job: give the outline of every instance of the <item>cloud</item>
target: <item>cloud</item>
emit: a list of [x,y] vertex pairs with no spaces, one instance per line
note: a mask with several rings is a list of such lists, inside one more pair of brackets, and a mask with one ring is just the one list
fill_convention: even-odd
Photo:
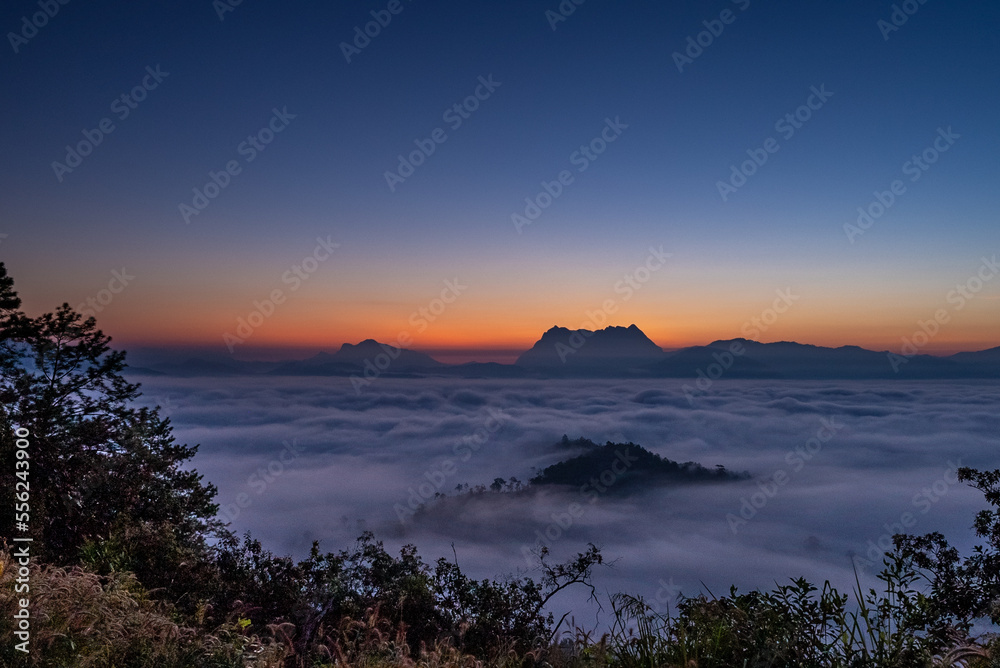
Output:
[[[943,483],[952,464],[994,468],[1000,432],[1000,386],[986,382],[798,381],[718,381],[690,404],[678,381],[389,379],[357,395],[346,378],[296,378],[180,379],[143,378],[145,401],[165,405],[179,441],[202,445],[193,465],[219,487],[219,502],[231,505],[241,492],[251,500],[232,521],[235,531],[250,530],[276,552],[303,555],[313,539],[332,551],[346,546],[367,528],[391,546],[415,543],[426,560],[457,555],[462,566],[478,578],[527,570],[522,550],[549,532],[554,556],[569,557],[593,541],[618,563],[598,576],[601,591],[631,591],[652,599],[667,581],[688,593],[728,591],[729,585],[769,587],[799,575],[849,588],[854,579],[851,555],[862,554],[907,513],[913,517],[912,533],[942,531],[959,545],[972,545],[971,518],[984,505],[980,494],[960,484]],[[448,498],[401,524],[395,510],[421,489],[452,493],[457,484],[489,484],[495,477],[528,479],[538,470],[577,453],[554,447],[564,433],[571,438],[635,442],[670,459],[751,471],[754,481],[658,488],[630,497],[602,495],[593,503],[575,490]],[[260,475],[291,441],[301,453],[262,487]],[[733,532],[728,516],[740,517],[745,499],[755,512]],[[763,491],[780,470],[788,479],[769,497]],[[832,436],[821,442],[823,419],[837,426]],[[563,528],[571,503],[584,509]],[[554,606],[583,606],[570,594]],[[863,573],[865,587],[876,585],[870,573]],[[486,428],[501,415],[497,431]]]

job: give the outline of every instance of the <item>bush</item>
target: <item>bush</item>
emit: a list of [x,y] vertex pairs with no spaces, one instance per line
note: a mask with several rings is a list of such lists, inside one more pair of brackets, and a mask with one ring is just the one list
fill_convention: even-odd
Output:
[[364,533],[352,550],[322,554],[315,543],[308,558],[296,563],[287,557],[276,557],[248,535],[240,542],[231,537],[220,547],[218,557],[219,585],[213,600],[215,608],[228,616],[239,615],[252,621],[254,628],[280,629],[279,638],[296,657],[324,657],[353,636],[344,634],[360,620],[378,619],[379,623],[365,627],[398,639],[391,652],[417,658],[425,648],[446,648],[488,659],[512,653],[524,655],[549,644],[553,619],[542,611],[552,595],[571,585],[588,583],[592,567],[603,562],[599,551],[594,547],[566,564],[549,565],[547,553],[540,554],[541,582],[526,578],[499,580],[475,580],[464,575],[458,565],[441,558],[433,568],[421,560],[413,546],[405,546],[398,557],[391,556],[371,533]]

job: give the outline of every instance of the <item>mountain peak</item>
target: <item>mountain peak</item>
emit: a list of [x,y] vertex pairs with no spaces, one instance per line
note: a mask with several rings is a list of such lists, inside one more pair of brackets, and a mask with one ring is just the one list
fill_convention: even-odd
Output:
[[392,361],[393,367],[400,368],[417,368],[441,366],[440,362],[423,353],[404,349],[369,338],[362,341],[357,344],[344,343],[338,352],[328,357],[327,361],[343,363],[363,364],[367,361],[375,362],[375,358],[380,355],[387,355]]
[[341,351],[345,350],[362,349],[368,349],[385,346],[392,348],[394,347],[387,344],[382,344],[374,339],[369,338],[362,341],[357,344],[345,343],[341,345]]
[[635,325],[627,326],[610,326],[594,331],[583,329],[572,330],[562,327],[554,326],[547,330],[531,349],[522,354],[515,363],[520,366],[553,369],[561,369],[574,372],[647,365],[662,359],[666,354]]

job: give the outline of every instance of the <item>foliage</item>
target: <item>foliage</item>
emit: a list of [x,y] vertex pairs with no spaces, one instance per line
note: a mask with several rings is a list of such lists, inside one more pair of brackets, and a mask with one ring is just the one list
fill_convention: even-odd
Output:
[[985,545],[977,545],[971,554],[963,559],[955,548],[949,545],[941,533],[933,533],[918,537],[901,535],[893,537],[897,552],[909,559],[925,572],[929,587],[927,601],[926,622],[932,633],[942,641],[967,634],[976,618],[987,618],[994,624],[1000,624],[1000,511],[1000,470],[980,471],[969,468],[959,468],[957,477],[983,492],[986,500],[992,506],[977,513],[973,526],[977,537],[986,539]]
[[299,656],[330,650],[333,634],[351,621],[366,619],[377,609],[379,622],[390,624],[405,645],[412,648],[448,646],[483,658],[511,651],[528,653],[550,642],[552,617],[543,612],[547,602],[557,593],[570,586],[589,583],[593,568],[604,560],[595,546],[564,564],[549,564],[547,552],[539,557],[540,582],[526,577],[497,580],[476,580],[465,575],[457,564],[440,558],[433,567],[422,560],[412,545],[403,547],[398,557],[391,556],[371,533],[365,533],[352,550],[323,554],[315,543],[308,558],[296,563],[287,557],[274,556],[248,535],[240,543],[231,537],[218,553],[219,589],[213,599],[216,609],[250,619],[255,628],[280,627],[289,649]]
[[[75,565],[85,551],[91,563],[106,572],[130,570],[147,586],[169,586],[176,578],[170,571],[190,572],[183,565],[205,557],[206,539],[223,526],[216,518],[215,487],[202,482],[200,474],[184,467],[198,449],[176,443],[168,420],[160,417],[157,410],[132,406],[140,387],[124,380],[125,352],[111,350],[110,339],[97,329],[94,318],[84,319],[65,303],[54,312],[31,318],[24,315],[5,269],[0,263],[0,427],[0,461],[14,462],[13,429],[27,430],[30,447],[31,534],[39,556],[56,565]],[[14,468],[0,467],[0,507],[13,508]],[[0,515],[0,535],[13,535],[13,513]],[[164,556],[176,556],[174,563],[165,563]]]

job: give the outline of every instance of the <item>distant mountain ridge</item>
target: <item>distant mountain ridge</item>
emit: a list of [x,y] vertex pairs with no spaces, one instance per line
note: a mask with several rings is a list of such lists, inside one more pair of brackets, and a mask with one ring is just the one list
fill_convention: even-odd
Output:
[[268,373],[271,375],[350,375],[372,369],[380,375],[384,373],[408,374],[447,366],[423,353],[399,348],[367,339],[357,344],[344,343],[336,353],[321,352],[314,356],[305,360],[284,363]]
[[544,333],[539,341],[516,360],[515,365],[527,368],[545,368],[561,370],[615,370],[640,367],[658,362],[666,357],[666,353],[646,336],[635,324],[628,327],[610,327],[595,331],[583,329],[571,330],[560,327],[553,327]]
[[742,378],[810,380],[845,379],[1000,379],[1000,347],[939,357],[923,354],[903,356],[884,351],[878,352],[854,346],[832,348],[792,342],[763,343],[741,338],[717,341],[667,352],[650,340],[634,323],[628,327],[608,327],[595,331],[552,327],[512,364],[487,363],[445,364],[425,354],[368,339],[356,344],[344,343],[336,353],[322,352],[308,359],[276,363],[243,362],[222,356],[157,364],[148,362],[131,370],[135,375],[206,376],[257,375],[378,377],[447,376],[473,378],[548,378],[571,377],[669,378]]

